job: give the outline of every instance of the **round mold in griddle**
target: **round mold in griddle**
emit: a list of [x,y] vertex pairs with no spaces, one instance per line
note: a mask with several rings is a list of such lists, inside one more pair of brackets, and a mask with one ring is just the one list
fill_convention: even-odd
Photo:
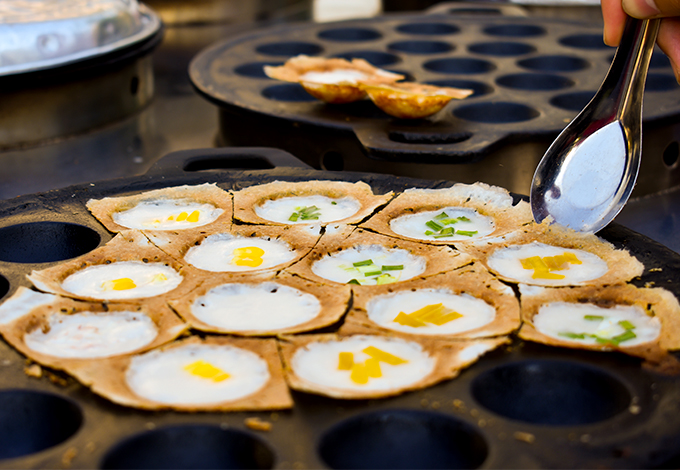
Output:
[[364,28],[356,28],[344,27],[342,28],[335,28],[322,31],[317,34],[319,38],[331,41],[346,42],[360,42],[377,40],[382,38],[382,34],[378,31],[374,29]]
[[325,432],[319,442],[318,448],[321,458],[332,469],[412,469],[447,468],[452,469],[480,467],[488,456],[488,445],[480,432],[465,422],[443,414],[418,410],[406,410],[397,409],[367,413],[346,419]]
[[283,62],[253,62],[242,64],[238,66],[233,69],[236,74],[244,77],[255,78],[263,78],[268,79],[269,77],[265,74],[264,69],[265,66],[279,66],[283,65]]
[[447,58],[445,59],[437,59],[429,61],[423,64],[423,68],[429,71],[434,72],[448,74],[459,74],[463,75],[480,74],[486,73],[495,70],[496,66],[491,62],[484,60],[472,58]]
[[9,292],[10,288],[10,284],[8,280],[4,276],[0,275],[0,299],[1,299]]
[[261,92],[263,96],[271,100],[285,102],[303,102],[316,101],[318,100],[311,95],[299,84],[291,84],[274,85],[266,88]]
[[502,124],[515,123],[529,121],[539,116],[539,112],[533,108],[524,104],[508,102],[500,102],[496,103],[491,102],[487,103],[476,103],[454,109],[454,114],[459,118],[475,122]]
[[400,41],[391,43],[387,46],[389,50],[399,52],[410,54],[438,54],[450,52],[455,49],[454,45],[446,42],[438,41]]
[[422,22],[418,23],[411,23],[403,24],[397,27],[396,30],[401,33],[416,35],[426,35],[435,36],[455,34],[460,33],[460,28],[456,25],[445,23]]
[[518,90],[541,91],[554,91],[572,87],[575,83],[570,79],[559,75],[532,73],[520,73],[500,76],[496,79],[496,83],[505,87]]
[[350,61],[355,58],[363,59],[376,67],[384,67],[393,65],[401,62],[401,58],[397,55],[380,51],[363,50],[359,51],[355,51],[345,52],[334,55],[334,57],[346,59]]
[[307,55],[312,56],[321,54],[324,50],[322,47],[314,43],[295,41],[288,42],[277,42],[259,45],[255,50],[259,53],[265,55],[283,57],[291,57],[299,55]]
[[539,25],[523,24],[503,24],[501,25],[495,25],[487,27],[483,30],[483,33],[490,36],[500,37],[529,38],[542,36],[548,34],[545,28]]
[[510,57],[523,55],[535,52],[536,48],[534,46],[523,43],[502,41],[504,42],[493,42],[475,43],[468,46],[468,50],[473,53],[484,55],[499,57]]
[[583,92],[566,93],[553,97],[550,102],[552,105],[562,109],[579,112],[587,105],[596,93],[595,91],[581,91]]
[[64,397],[54,394],[28,390],[13,389],[0,391],[0,439],[2,443],[0,447],[0,459],[9,459],[36,453],[62,443],[73,436],[81,427],[83,420],[82,411],[76,403]]
[[645,85],[645,92],[664,92],[668,91],[677,90],[679,87],[678,83],[675,77],[671,74],[649,73]]
[[519,66],[533,71],[544,72],[573,72],[582,70],[589,67],[589,62],[582,58],[574,56],[564,55],[544,55],[521,60],[518,63]]
[[101,236],[94,230],[85,226],[71,223],[55,222],[46,221],[18,224],[0,228],[0,261],[19,263],[43,263],[66,260],[88,253],[97,247],[101,241]]
[[565,46],[577,49],[590,50],[610,50],[611,48],[604,43],[602,35],[592,34],[578,34],[564,37],[559,39],[559,43]]
[[102,469],[160,469],[165,468],[182,469],[272,469],[275,463],[275,455],[269,445],[262,439],[252,434],[234,429],[224,429],[218,426],[198,424],[194,425],[182,425],[160,428],[135,435],[117,444],[106,453],[101,463]]
[[561,360],[538,359],[499,365],[481,374],[473,381],[471,389],[473,397],[484,407],[504,417],[523,422],[542,425],[567,426],[591,424],[611,418],[627,409],[630,405],[632,397],[627,387],[618,379],[607,371],[587,364]]

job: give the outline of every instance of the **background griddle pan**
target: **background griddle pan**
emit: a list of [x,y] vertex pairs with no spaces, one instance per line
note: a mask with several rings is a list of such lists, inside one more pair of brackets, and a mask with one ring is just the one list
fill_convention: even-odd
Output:
[[[147,412],[118,406],[96,396],[70,378],[49,370],[39,379],[24,374],[25,359],[2,341],[0,350],[0,467],[5,468],[562,468],[676,468],[680,451],[680,378],[658,376],[640,367],[640,361],[626,356],[546,347],[516,340],[511,347],[487,355],[452,381],[390,399],[351,401],[294,393],[295,409],[274,413],[203,413]],[[226,190],[279,180],[294,181],[324,179],[368,182],[377,193],[414,187],[444,188],[452,182],[419,180],[364,173],[335,173],[312,170],[282,151],[258,148],[186,151],[172,154],[161,160],[147,175],[74,186],[49,192],[0,201],[0,295],[8,295],[21,285],[27,286],[26,274],[88,251],[113,237],[86,211],[87,199],[121,195],[168,186],[214,182]],[[614,223],[600,233],[617,246],[627,248],[646,265],[645,274],[634,283],[664,286],[680,296],[680,256],[665,247]],[[274,424],[270,432],[256,432],[245,427],[244,419],[255,416]]]

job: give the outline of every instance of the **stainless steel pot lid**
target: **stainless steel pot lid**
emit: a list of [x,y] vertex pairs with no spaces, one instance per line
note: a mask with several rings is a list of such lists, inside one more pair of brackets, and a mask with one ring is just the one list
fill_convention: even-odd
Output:
[[152,10],[134,0],[3,0],[0,4],[0,76],[29,72],[51,68],[103,55],[135,44],[151,36],[161,28],[160,19]]

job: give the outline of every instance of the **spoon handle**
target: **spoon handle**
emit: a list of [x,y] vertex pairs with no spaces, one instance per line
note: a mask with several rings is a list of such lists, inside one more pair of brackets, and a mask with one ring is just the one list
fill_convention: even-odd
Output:
[[621,121],[624,127],[631,131],[636,131],[642,120],[642,103],[647,72],[653,51],[661,19],[639,20],[628,17],[622,39],[608,72],[597,95],[607,94],[609,96],[599,96],[600,102],[593,116],[596,120]]

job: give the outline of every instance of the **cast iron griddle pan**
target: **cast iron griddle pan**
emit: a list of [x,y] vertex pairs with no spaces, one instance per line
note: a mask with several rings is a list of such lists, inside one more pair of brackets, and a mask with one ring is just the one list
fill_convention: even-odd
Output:
[[[115,405],[95,395],[69,377],[47,370],[41,379],[24,374],[25,358],[3,342],[0,346],[0,468],[534,468],[675,468],[680,452],[680,378],[659,375],[642,368],[639,360],[622,355],[553,348],[514,340],[512,346],[487,355],[455,379],[424,390],[382,400],[338,400],[294,392],[295,409],[273,413],[203,413],[147,412]],[[132,193],[176,185],[215,182],[227,191],[276,180],[303,181],[314,179],[366,181],[377,194],[413,187],[448,187],[452,182],[419,180],[372,174],[313,171],[283,151],[259,148],[189,150],[168,155],[145,175],[80,185],[0,202],[0,295],[9,295],[20,285],[28,286],[25,274],[86,252],[110,240],[112,236],[86,210],[87,199]],[[654,283],[680,295],[680,256],[645,237],[613,223],[600,234],[618,247],[625,247],[646,265],[646,271],[636,284]],[[243,424],[247,417],[258,417],[274,424],[270,432],[252,431]]]

